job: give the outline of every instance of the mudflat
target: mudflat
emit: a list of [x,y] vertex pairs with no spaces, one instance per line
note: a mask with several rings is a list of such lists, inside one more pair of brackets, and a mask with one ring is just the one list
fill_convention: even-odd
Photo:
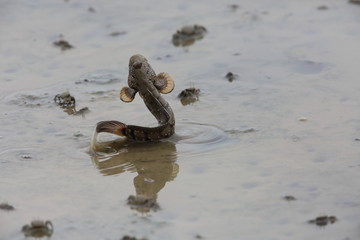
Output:
[[[359,53],[360,5],[338,0],[318,1],[270,0],[232,2],[214,1],[163,1],[95,1],[75,0],[39,1],[4,0],[0,5],[0,239],[23,239],[39,228],[52,239],[149,239],[349,239],[359,239],[360,173],[360,108]],[[129,58],[135,54],[145,55],[155,72],[168,72],[175,81],[175,89],[165,96],[175,115],[176,127],[173,137],[158,142],[136,143],[106,134],[99,135],[100,149],[96,154],[88,152],[94,128],[99,121],[113,120],[149,127],[158,126],[139,96],[130,105],[119,101],[119,90],[127,83]],[[178,95],[185,89],[195,89],[199,95],[184,105]],[[174,45],[173,36],[178,33],[185,42]],[[51,222],[51,226],[37,224]]]

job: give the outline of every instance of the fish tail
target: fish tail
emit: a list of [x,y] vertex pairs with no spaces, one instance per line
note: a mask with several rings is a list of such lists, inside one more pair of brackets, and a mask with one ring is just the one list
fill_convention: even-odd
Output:
[[121,136],[125,136],[124,133],[124,131],[127,127],[127,125],[121,122],[115,121],[102,121],[98,123],[96,127],[96,133],[106,132],[108,133],[115,134]]

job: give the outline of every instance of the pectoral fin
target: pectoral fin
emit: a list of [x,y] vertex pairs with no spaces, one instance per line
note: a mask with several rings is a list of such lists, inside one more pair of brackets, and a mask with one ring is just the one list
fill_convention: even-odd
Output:
[[163,72],[158,74],[156,79],[154,83],[155,86],[159,91],[160,92],[164,94],[170,93],[174,88],[174,82],[170,75],[166,73]]
[[120,99],[125,102],[130,102],[134,100],[132,99],[134,99],[137,92],[135,89],[128,87],[123,87],[120,92]]

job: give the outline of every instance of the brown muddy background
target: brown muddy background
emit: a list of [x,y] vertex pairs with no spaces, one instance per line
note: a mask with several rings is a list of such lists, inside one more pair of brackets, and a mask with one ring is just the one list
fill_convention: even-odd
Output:
[[[329,239],[354,240],[360,238],[360,66],[360,6],[344,0],[212,1],[137,1],[39,0],[35,1],[1,0],[0,5],[0,203],[9,203],[15,207],[14,211],[0,210],[0,240],[24,239],[21,227],[35,219],[51,220],[55,229],[51,239],[120,239],[125,235],[150,239]],[[173,108],[177,123],[176,136],[162,143],[130,145],[110,154],[91,157],[89,149],[93,128],[98,121],[115,119],[126,123],[153,126],[157,124],[139,97],[132,103],[126,104],[119,100],[119,90],[127,83],[128,59],[137,52],[146,56],[156,72],[166,71],[175,79],[176,89],[165,97]],[[186,24],[200,24],[208,29],[204,38],[187,47],[175,47],[171,42],[172,34]],[[76,99],[76,108],[88,107],[91,111],[83,116],[68,115],[52,101],[54,96],[68,90]],[[127,197],[139,193],[155,197],[161,209],[157,211],[140,212],[127,206]],[[188,86],[201,89],[199,101],[184,107],[176,96]],[[306,221],[325,215],[337,217],[336,223],[320,227]],[[53,45],[60,35],[75,48],[65,51]],[[230,71],[239,77],[230,83],[224,76]],[[289,195],[295,197],[296,201],[286,201],[283,197]],[[109,140],[111,136],[102,135],[99,140]]]

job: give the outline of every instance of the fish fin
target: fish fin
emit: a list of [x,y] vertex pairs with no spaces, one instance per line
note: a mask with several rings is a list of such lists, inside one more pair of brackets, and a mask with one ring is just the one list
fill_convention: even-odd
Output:
[[169,93],[174,89],[175,85],[173,80],[169,74],[163,72],[158,74],[156,79],[154,83],[155,87],[162,93],[165,94]]
[[123,123],[116,121],[102,121],[98,123],[96,127],[96,133],[106,132],[108,133],[115,134],[121,136],[125,136],[123,133],[124,129],[128,128],[127,127],[127,125]]
[[123,87],[120,92],[120,99],[124,102],[129,102],[133,101],[137,92],[135,89],[128,87]]

